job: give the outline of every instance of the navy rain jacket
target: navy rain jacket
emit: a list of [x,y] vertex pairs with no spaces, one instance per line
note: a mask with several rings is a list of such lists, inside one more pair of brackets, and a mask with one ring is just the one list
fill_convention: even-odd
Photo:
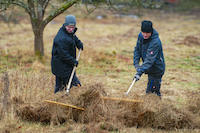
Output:
[[72,32],[71,34],[67,32],[65,26],[63,25],[59,30],[57,34],[54,39],[52,51],[51,66],[52,73],[56,76],[61,77],[69,77],[71,74],[76,58],[76,46],[79,50],[80,49],[80,45],[84,45],[82,43],[75,34],[77,27],[72,35]]
[[[148,74],[154,76],[158,76],[158,77],[163,75],[165,71],[165,63],[162,46],[161,42],[159,38],[158,32],[154,29],[153,32],[152,36],[148,39],[146,41],[143,37],[142,33],[140,32],[134,52],[134,65],[136,69],[138,74],[141,76],[143,73]],[[140,58],[141,58],[143,62],[141,66],[139,64]]]

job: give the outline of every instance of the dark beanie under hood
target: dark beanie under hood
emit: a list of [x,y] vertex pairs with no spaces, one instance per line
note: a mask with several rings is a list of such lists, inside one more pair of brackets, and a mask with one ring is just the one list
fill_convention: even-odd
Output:
[[143,22],[142,20],[141,27],[141,31],[143,32],[152,33],[153,32],[153,28],[152,23],[151,21],[144,20]]

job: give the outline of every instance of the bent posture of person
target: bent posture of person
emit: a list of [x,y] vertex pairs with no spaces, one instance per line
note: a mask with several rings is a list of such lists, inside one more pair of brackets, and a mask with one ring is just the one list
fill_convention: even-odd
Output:
[[[63,90],[68,82],[72,72],[74,66],[78,67],[78,62],[76,59],[76,48],[80,49],[78,50],[83,50],[83,44],[78,38],[75,34],[76,30],[77,32],[76,24],[76,20],[75,16],[71,15],[67,15],[65,19],[65,23],[63,25],[59,30],[57,34],[54,39],[52,51],[51,66],[52,73],[55,75],[56,79],[56,83],[54,93],[56,93],[59,91]],[[70,88],[73,86],[81,86],[81,84],[75,73],[74,74]]]
[[[162,46],[161,40],[160,40],[158,32],[153,28],[153,25],[151,21],[144,20],[141,24],[141,31],[138,36],[137,43],[134,50],[134,59],[133,57],[134,67],[135,67],[137,72],[134,76],[137,82],[139,80],[143,73],[148,74],[148,82],[146,91],[147,95],[149,93],[154,93],[161,97],[160,89],[161,85],[161,81],[163,74],[164,76],[165,68],[165,63]],[[142,59],[142,63],[140,66],[140,59]]]

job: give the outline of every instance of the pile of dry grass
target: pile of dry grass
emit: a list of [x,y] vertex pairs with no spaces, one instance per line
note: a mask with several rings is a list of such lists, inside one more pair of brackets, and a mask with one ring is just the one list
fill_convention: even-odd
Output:
[[41,106],[42,105],[38,106],[25,105],[21,106],[18,110],[17,108],[17,115],[21,117],[21,119],[29,121],[36,121],[44,123],[49,123],[51,119],[51,114],[49,110],[49,106],[46,105],[45,107],[45,105]]
[[151,94],[144,97],[143,111],[138,114],[138,126],[141,127],[150,127],[158,129],[166,129],[168,130],[173,129],[192,128],[194,124],[192,120],[191,121],[191,116],[185,112],[177,109],[172,103],[170,105],[167,100],[167,99],[160,100],[156,95]]
[[82,127],[81,131],[87,133],[108,133],[113,131],[117,132],[118,130],[118,128],[112,124],[108,122],[102,122],[98,123],[91,123]]
[[189,99],[186,105],[188,106],[186,107],[190,113],[194,116],[194,117],[193,121],[194,120],[196,124],[196,128],[200,128],[200,92],[193,92],[190,94],[189,92],[188,95]]
[[[175,129],[190,128],[194,128],[194,123],[191,119],[191,116],[175,108],[172,104],[168,104],[165,100],[166,99],[160,100],[156,95],[150,94],[144,97],[140,97],[140,99],[143,99],[144,103],[124,103],[119,106],[120,112],[119,110],[116,116],[117,116],[118,121],[120,121],[127,127],[134,127],[132,126],[141,127],[149,127],[157,129],[164,129],[168,130]],[[135,96],[133,97],[138,97],[136,96]]]
[[196,93],[196,95],[191,97],[190,98],[190,99],[188,103],[189,107],[188,105],[189,112],[190,111],[194,114],[200,116],[200,93]]
[[[143,97],[137,95],[133,96],[138,99],[141,99],[145,102],[141,103],[137,103],[120,101],[104,100],[100,97],[107,95],[104,90],[102,84],[96,84],[84,88],[81,93],[77,93],[73,97],[71,96],[58,97],[57,101],[70,103],[77,106],[86,109],[83,111],[79,110],[61,106],[44,103],[33,106],[29,105],[24,105],[20,107],[17,111],[18,116],[24,120],[37,121],[45,123],[55,122],[58,124],[71,120],[75,122],[85,123],[89,124],[94,123],[101,126],[98,127],[107,130],[118,130],[118,128],[138,126],[136,127],[149,127],[157,129],[164,129],[169,130],[174,129],[189,128],[194,128],[196,124],[192,121],[192,117],[187,113],[177,109],[173,104],[169,104],[165,98],[161,100],[155,95],[147,95]],[[105,123],[110,123],[111,127],[107,128]]]
[[80,111],[75,109],[63,107],[58,105],[55,105],[44,103],[37,105],[24,105],[17,109],[17,116],[18,116],[23,120],[38,122],[45,123],[43,124],[48,124],[52,123],[54,125],[61,124],[65,122],[73,120],[74,121],[78,121],[79,116],[79,112],[82,112]]
[[102,87],[102,85],[100,84],[96,84],[91,86],[90,86],[86,92],[80,95],[77,101],[79,103],[76,105],[83,107],[85,110],[82,115],[82,118],[80,120],[84,123],[94,122],[98,122],[105,121],[107,118],[109,114],[108,113],[110,112],[109,108],[105,103],[103,99],[101,99],[101,97],[107,95]]
[[[73,92],[71,93],[75,95],[73,96],[69,95],[70,96],[63,96],[63,94],[59,93],[58,95],[54,96],[54,100],[58,102],[66,103],[75,105],[79,107],[82,107],[86,110],[83,112],[80,110],[75,109],[54,104],[43,103],[39,104],[25,105],[22,104],[17,110],[17,115],[24,120],[40,122],[49,124],[48,123],[52,122],[55,124],[60,124],[69,120],[72,120],[76,122],[80,122],[87,123],[93,121],[100,122],[103,118],[107,118],[104,115],[106,111],[108,112],[104,103],[103,104],[104,101],[99,97],[101,97],[103,93],[105,96],[105,92],[103,92],[102,85],[98,84],[84,88],[81,88],[83,93],[76,93],[76,96]],[[17,101],[16,99],[15,97],[15,101]]]

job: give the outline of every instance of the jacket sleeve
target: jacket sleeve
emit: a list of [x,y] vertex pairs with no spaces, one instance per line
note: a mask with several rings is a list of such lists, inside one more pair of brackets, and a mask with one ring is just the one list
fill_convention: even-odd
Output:
[[140,50],[140,46],[139,48],[140,42],[139,44],[140,39],[139,41],[139,35],[138,38],[137,43],[134,49],[133,63],[133,64],[137,70],[138,66],[139,68],[139,62],[141,57]]
[[61,60],[69,64],[73,65],[75,63],[76,59],[69,54],[70,49],[69,46],[69,45],[64,44],[64,42],[63,41],[59,41],[58,43],[57,41],[57,52]]
[[83,43],[79,40],[77,36],[75,34],[74,38],[75,38],[76,47],[79,49],[82,47],[83,47]]
[[142,65],[141,64],[141,68],[138,70],[138,74],[141,75],[145,72],[147,72],[149,70],[156,60],[157,55],[158,55],[160,50],[160,46],[158,42],[154,42],[152,43],[151,43],[147,51],[146,57]]

